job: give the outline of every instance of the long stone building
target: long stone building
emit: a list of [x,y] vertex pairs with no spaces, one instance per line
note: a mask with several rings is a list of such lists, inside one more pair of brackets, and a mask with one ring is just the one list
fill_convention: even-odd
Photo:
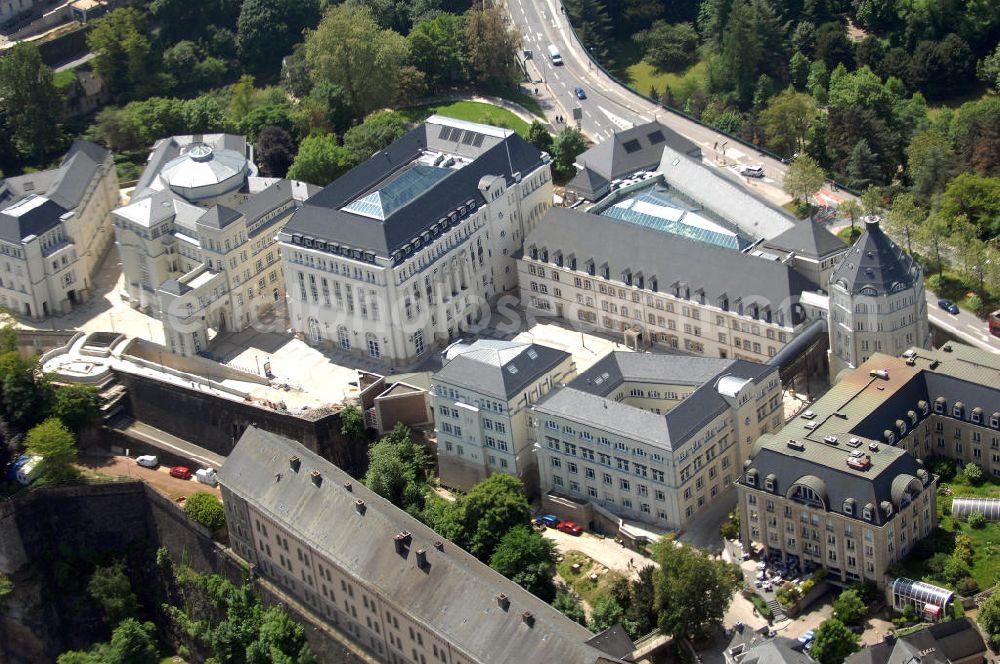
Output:
[[218,473],[233,550],[253,566],[254,572],[273,582],[327,622],[345,640],[366,651],[373,660],[395,664],[507,664],[511,662],[577,664],[611,663],[624,661],[598,648],[611,640],[593,634],[368,489],[336,467],[291,440],[250,427]]
[[291,326],[311,344],[331,347],[397,365],[411,363],[435,346],[456,339],[462,330],[476,323],[493,300],[517,287],[515,255],[553,200],[549,158],[512,131],[433,115],[424,123],[330,184],[294,214],[279,236],[289,297]]
[[902,558],[936,526],[935,492],[936,479],[923,465],[923,460],[936,456],[952,458],[961,466],[973,462],[995,477],[1000,477],[1000,386],[996,381],[1000,360],[995,354],[951,342],[935,352],[912,348],[899,357],[875,353],[857,369],[848,372],[829,392],[781,429],[758,440],[738,482],[743,543],[764,548],[771,555],[826,567],[834,576],[850,582],[865,578],[883,585],[888,567]]
[[93,279],[113,239],[110,213],[119,201],[118,179],[111,152],[91,142],[75,140],[58,168],[0,180],[0,306],[25,317],[38,318],[67,313],[73,306],[89,299],[93,285]]
[[728,489],[736,478],[753,442],[764,432],[776,430],[781,425],[781,386],[777,367],[738,360],[613,351],[567,385],[553,390],[532,407],[540,486],[545,509],[593,528],[593,506],[628,520],[645,523],[661,530],[683,530]]

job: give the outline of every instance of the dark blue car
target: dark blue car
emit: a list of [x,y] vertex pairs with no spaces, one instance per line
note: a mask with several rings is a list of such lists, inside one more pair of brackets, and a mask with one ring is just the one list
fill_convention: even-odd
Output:
[[959,308],[955,303],[947,299],[943,299],[938,302],[939,307],[944,310],[951,314],[956,315],[959,313]]
[[575,94],[578,99],[582,100],[587,98],[586,94],[582,87],[577,86],[574,90]]

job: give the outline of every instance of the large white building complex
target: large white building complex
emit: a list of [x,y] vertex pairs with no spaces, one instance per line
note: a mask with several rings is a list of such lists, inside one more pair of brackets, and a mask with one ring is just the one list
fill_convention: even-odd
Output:
[[620,664],[632,650],[632,643],[615,627],[597,636],[362,485],[340,469],[290,439],[249,427],[218,473],[232,549],[260,574],[326,622],[330,632],[364,660],[398,664],[498,664],[538,662],[565,664]]
[[529,497],[538,492],[538,472],[529,434],[531,406],[556,386],[576,376],[575,366],[570,354],[544,345],[509,341],[478,340],[473,343],[455,343],[444,352],[444,367],[432,376],[432,402],[438,446],[438,473],[444,485],[467,490],[495,471],[510,474],[522,479]]
[[0,180],[0,306],[25,317],[40,318],[68,312],[73,305],[88,300],[94,275],[113,240],[110,212],[119,202],[118,179],[111,152],[88,141],[75,141],[58,168]]
[[163,324],[168,347],[179,354],[195,354],[205,349],[214,332],[243,329],[284,300],[285,290],[276,234],[297,207],[319,188],[301,182],[258,177],[251,146],[240,136],[219,134],[192,136],[177,136],[157,142],[129,204],[113,212],[116,239],[131,305],[157,316]]
[[512,131],[433,115],[426,122],[327,186],[297,211],[279,235],[289,296],[291,326],[309,342],[367,356],[391,364],[406,364],[427,353],[433,345],[454,339],[462,329],[480,319],[482,308],[501,294],[517,287],[516,253],[553,201],[549,158]]
[[592,527],[594,506],[618,517],[648,524],[661,529],[684,529],[737,479],[742,461],[748,457],[752,443],[763,433],[782,426],[781,385],[777,367],[739,360],[625,352],[612,352],[564,387],[556,388],[534,405],[532,415],[543,505],[554,513]]

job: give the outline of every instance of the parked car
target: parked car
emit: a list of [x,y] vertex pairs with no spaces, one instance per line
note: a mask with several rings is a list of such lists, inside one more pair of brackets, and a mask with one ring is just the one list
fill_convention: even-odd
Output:
[[136,458],[136,463],[140,466],[148,468],[156,468],[159,464],[158,457],[154,455],[141,455]]
[[217,471],[211,467],[206,469],[200,469],[195,472],[195,477],[198,482],[214,487],[218,484],[217,475]]
[[557,527],[557,529],[563,532],[576,536],[580,536],[583,532],[581,527],[573,522],[569,521],[561,522]]
[[944,310],[953,315],[957,315],[959,312],[959,308],[955,303],[947,299],[943,299],[938,302],[939,307]]
[[583,100],[587,98],[586,94],[582,87],[577,86],[573,89],[575,94],[578,99]]
[[541,523],[551,528],[557,528],[562,521],[553,515],[545,515],[539,518]]
[[180,479],[187,480],[191,478],[192,474],[189,468],[182,466],[175,466],[170,469],[169,474],[173,477]]
[[764,176],[764,170],[762,166],[758,165],[742,165],[739,169],[740,174],[746,177],[763,178]]
[[771,591],[773,588],[772,582],[769,580],[764,580],[762,586],[765,591]]
[[813,641],[815,633],[814,630],[809,630],[797,639],[802,645],[808,645]]

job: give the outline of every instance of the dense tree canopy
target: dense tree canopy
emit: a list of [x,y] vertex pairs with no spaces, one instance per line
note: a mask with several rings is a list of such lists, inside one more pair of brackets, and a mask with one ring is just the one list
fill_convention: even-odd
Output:
[[138,7],[117,8],[106,16],[96,20],[87,36],[88,47],[95,53],[94,67],[113,96],[119,100],[141,98],[149,91],[157,89],[157,81],[154,72],[156,55],[149,37],[146,16]]
[[43,457],[43,475],[54,480],[61,480],[75,476],[76,472],[72,464],[76,461],[77,455],[76,441],[74,436],[59,419],[53,417],[48,419],[29,430],[26,436],[26,447],[29,454]]
[[237,23],[237,44],[241,62],[245,68],[254,71],[278,70],[283,56],[291,52],[294,45],[302,39],[303,30],[314,25],[318,17],[319,7],[318,0],[243,0]]
[[[286,173],[290,179],[303,181],[320,186],[325,186],[337,178],[349,169],[352,164],[349,151],[337,143],[336,135],[330,134],[314,134],[307,137],[301,142],[296,157]],[[362,424],[361,431],[365,430]]]
[[842,664],[848,656],[859,649],[858,643],[859,637],[850,631],[844,623],[836,618],[830,618],[823,622],[815,631],[815,635],[810,650],[810,655],[820,664]]
[[126,619],[137,617],[139,608],[138,599],[132,589],[131,584],[123,563],[117,562],[108,566],[98,566],[91,575],[87,587],[88,593],[102,608],[106,624],[113,629]]
[[437,521],[432,524],[436,530],[483,561],[489,561],[504,535],[514,527],[528,523],[531,511],[520,480],[507,474],[493,474],[478,484],[437,515]]
[[652,579],[655,595],[654,612],[658,617],[660,630],[677,637],[701,637],[720,625],[724,614],[742,578],[734,565],[715,560],[704,552],[687,545],[679,546],[671,539],[663,539],[655,545],[653,558],[660,566],[653,574]]
[[552,575],[556,557],[555,542],[544,537],[527,525],[519,525],[510,529],[501,539],[491,557],[489,563],[492,568],[518,584],[544,601],[551,602],[556,598],[556,590]]
[[17,150],[23,155],[39,162],[58,147],[61,135],[60,124],[64,104],[62,94],[54,87],[52,69],[43,64],[38,47],[31,42],[21,42],[6,51],[0,61],[0,113],[5,118]]

